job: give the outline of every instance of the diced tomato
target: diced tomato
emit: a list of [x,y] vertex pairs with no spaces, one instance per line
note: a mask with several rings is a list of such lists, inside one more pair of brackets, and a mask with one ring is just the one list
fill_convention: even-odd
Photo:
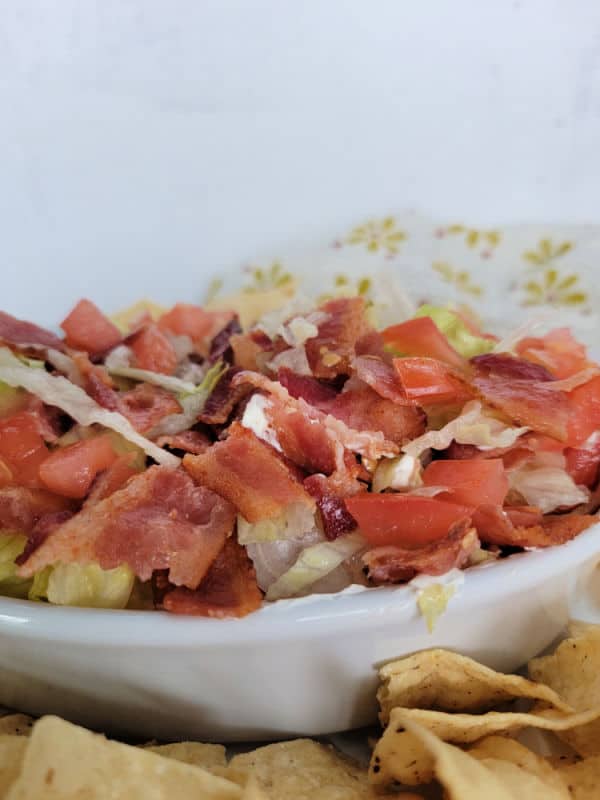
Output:
[[85,497],[98,473],[106,469],[119,457],[113,448],[110,435],[104,434],[54,451],[39,467],[39,475],[42,482],[51,490],[57,494],[72,498],[81,498]]
[[440,330],[430,317],[425,316],[407,320],[402,323],[386,328],[382,333],[384,341],[387,345],[403,355],[433,358],[459,368],[464,368],[466,364],[465,359],[452,347],[447,338]]
[[560,328],[552,331],[542,337],[526,337],[517,343],[516,352],[523,358],[546,367],[553,375],[560,379],[566,378],[586,368],[589,364],[586,353],[586,347],[576,340],[567,328]]
[[408,398],[422,404],[456,403],[470,399],[474,396],[468,386],[455,375],[447,364],[432,358],[395,358],[393,363]]
[[90,300],[81,299],[60,325],[65,333],[67,344],[75,349],[84,350],[90,353],[101,353],[114,347],[121,341],[122,337],[117,327]]
[[594,486],[598,479],[600,467],[600,437],[594,447],[584,449],[572,448],[565,449],[566,469],[576,484],[583,485],[590,487]]
[[[40,425],[35,413],[22,411],[7,418],[0,420],[0,458],[3,463],[2,471],[5,483],[11,482],[27,488],[37,488],[41,486],[38,476],[39,465],[48,457],[48,451],[40,431]],[[12,477],[9,482],[8,478],[9,471]]]
[[130,346],[135,356],[135,366],[141,369],[172,375],[177,365],[177,356],[173,346],[167,337],[156,324],[151,323],[145,326],[135,334],[130,342]]
[[178,303],[159,318],[158,324],[161,329],[168,330],[177,335],[187,335],[195,342],[212,337],[231,320],[234,312],[207,311],[198,306],[184,303]]
[[494,459],[458,460],[442,460],[432,461],[423,472],[423,479],[425,486],[445,486],[450,490],[448,494],[444,493],[440,498],[449,501],[471,506],[477,506],[483,504],[502,505],[507,494],[509,486],[502,459]]
[[403,494],[375,494],[363,493],[345,499],[346,508],[356,520],[363,535],[371,545],[378,546],[395,545],[407,548],[415,548],[445,537],[452,526],[460,520],[470,517],[474,508],[433,498]]
[[573,389],[569,394],[572,406],[568,422],[568,444],[576,448],[583,444],[592,434],[600,430],[600,376],[596,376],[586,383]]

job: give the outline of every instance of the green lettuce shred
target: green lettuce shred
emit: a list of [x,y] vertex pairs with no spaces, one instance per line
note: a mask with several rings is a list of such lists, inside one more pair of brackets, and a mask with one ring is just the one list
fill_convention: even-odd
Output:
[[493,349],[495,344],[493,340],[478,336],[472,333],[458,314],[446,307],[424,304],[416,312],[415,317],[430,317],[457,352],[466,358],[469,358],[489,352]]
[[0,595],[26,599],[31,581],[27,579],[20,578],[16,573],[15,559],[23,552],[27,539],[22,533],[8,531],[0,531]]
[[439,583],[435,583],[419,591],[417,599],[417,604],[420,611],[425,620],[429,633],[432,633],[439,618],[445,611],[450,600],[456,591],[456,587],[451,584],[446,585]]
[[104,570],[94,563],[82,565],[76,563],[60,564],[48,567],[35,575],[28,599],[37,600],[44,599],[52,604],[66,606],[121,609],[127,606],[134,584],[134,574],[125,564],[110,570]]

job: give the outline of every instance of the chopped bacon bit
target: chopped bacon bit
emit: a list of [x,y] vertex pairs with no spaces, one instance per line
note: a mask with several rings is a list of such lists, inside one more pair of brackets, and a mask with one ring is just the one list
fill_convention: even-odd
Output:
[[567,328],[560,328],[551,331],[543,337],[526,337],[517,343],[516,352],[522,357],[533,363],[540,364],[556,377],[560,379],[568,378],[589,366],[585,347],[575,339]]
[[170,375],[174,373],[178,362],[176,351],[168,338],[155,323],[149,323],[138,330],[129,340],[129,345],[135,358],[135,366],[140,369]]
[[230,504],[203,486],[196,486],[185,470],[155,466],[130,479],[125,487],[89,508],[83,510],[49,536],[21,568],[20,574],[29,577],[45,566],[60,561],[81,563],[96,562],[104,569],[110,569],[126,563],[141,580],[149,580],[154,570],[168,568],[171,583],[196,588],[223,546],[233,527],[236,513]]
[[52,444],[56,442],[62,433],[60,422],[61,412],[58,408],[45,405],[40,399],[33,395],[29,395],[24,408],[30,413],[34,415],[40,436],[47,442]]
[[236,314],[219,332],[212,340],[209,349],[208,359],[211,363],[215,363],[221,359],[229,363],[233,363],[233,348],[230,341],[233,335],[242,333],[242,329],[240,325],[238,316]]
[[250,523],[257,522],[262,519],[278,517],[290,503],[302,503],[312,508],[315,503],[273,449],[256,437],[253,433],[235,422],[230,426],[228,438],[216,443],[204,453],[198,456],[185,455],[183,465],[197,482],[207,486],[231,502]]
[[470,363],[476,366],[479,375],[493,375],[506,380],[523,380],[537,382],[546,382],[554,380],[554,376],[544,366],[504,353],[490,353],[473,357]]
[[82,299],[75,306],[60,325],[66,336],[66,343],[72,348],[94,354],[103,353],[113,348],[122,341],[121,333],[111,320],[103,314],[97,306],[88,299]]
[[231,617],[243,617],[261,607],[263,597],[256,580],[256,576],[252,563],[248,557],[244,548],[233,539],[229,539],[214,561],[211,567],[199,586],[194,592],[184,588],[178,588],[166,593],[163,600],[163,608],[172,613],[222,618]]
[[[327,318],[318,325],[318,335],[307,340],[305,344],[306,354],[314,377],[330,379],[340,374],[349,374],[351,361],[355,354],[355,345],[371,328],[365,316],[365,303],[363,298],[357,297],[338,298],[325,303],[319,310],[327,314]],[[328,357],[332,355],[337,356],[335,360]]]
[[[574,538],[598,519],[594,516],[573,514],[565,515],[546,515],[541,517],[532,510],[528,521],[525,516],[526,512],[521,509],[519,515],[496,506],[482,506],[474,513],[473,520],[482,541],[500,546],[533,547],[547,547],[561,544]],[[529,521],[528,525],[522,524]]]
[[576,484],[584,485],[591,488],[596,484],[600,475],[600,436],[593,445],[588,448],[567,448],[564,453],[566,461],[566,470],[572,477]]
[[205,424],[217,425],[226,423],[234,409],[253,389],[246,384],[232,386],[234,376],[241,371],[238,367],[231,367],[221,376],[210,394],[198,419]]
[[397,372],[392,365],[380,358],[373,356],[362,356],[354,359],[352,366],[358,378],[369,386],[382,397],[400,405],[415,405],[412,401],[408,400],[406,393]]
[[41,489],[28,489],[21,486],[17,487],[7,487],[0,489],[0,529],[17,530],[28,534],[40,519],[45,515],[67,510],[74,508],[74,503],[67,498],[61,497]]
[[171,392],[150,384],[140,384],[133,389],[119,394],[118,398],[119,402],[118,408],[123,415],[128,418],[134,427],[141,432],[148,431],[160,422],[164,417],[172,414],[181,413],[181,406]]
[[82,508],[89,508],[108,497],[123,487],[129,479],[141,471],[135,466],[135,462],[139,456],[134,452],[129,452],[119,456],[116,461],[105,470],[97,476],[87,497]]
[[470,520],[462,520],[455,525],[444,539],[434,541],[417,549],[407,549],[395,546],[380,547],[367,551],[363,556],[363,561],[367,567],[369,579],[376,584],[405,582],[411,580],[416,574],[441,575],[453,568],[463,568],[471,555],[478,546],[479,541],[475,528],[471,527]]
[[530,427],[539,432],[563,441],[567,438],[567,426],[571,407],[568,396],[563,392],[547,388],[544,383],[531,380],[514,379],[492,374],[486,376],[480,374],[473,379],[473,384],[485,401],[502,412],[511,420]]
[[[308,492],[315,498],[325,536],[330,540],[334,540],[340,536],[355,530],[358,524],[347,509],[342,496],[332,479],[319,474],[314,474],[305,479],[304,485]],[[344,494],[353,494],[364,488],[355,479],[353,489]]]
[[277,379],[287,390],[292,398],[301,398],[311,405],[318,408],[322,404],[332,400],[337,396],[337,391],[330,385],[322,382],[313,377],[300,375],[284,367],[278,370]]
[[245,370],[260,370],[262,363],[268,361],[272,354],[273,344],[270,338],[261,331],[253,331],[247,334],[236,334],[232,335],[229,341],[233,352],[233,364]]
[[210,439],[203,432],[191,429],[174,435],[167,435],[161,436],[156,440],[156,444],[161,447],[168,447],[172,449],[179,450],[196,455],[203,453],[210,447],[211,443]]
[[32,323],[14,317],[6,312],[0,311],[0,340],[14,345],[22,346],[33,345],[38,347],[51,348],[64,352],[65,346],[61,339],[51,332]]
[[48,513],[42,516],[29,533],[25,547],[22,553],[14,560],[17,565],[23,565],[33,553],[44,543],[48,536],[64,523],[73,517],[74,513],[73,511],[66,510]]
[[503,510],[510,521],[515,527],[529,527],[540,524],[543,519],[543,513],[539,508],[532,506],[507,506]]
[[380,332],[372,329],[359,338],[355,345],[355,351],[357,356],[375,356],[391,364],[391,354],[386,351],[384,338]]

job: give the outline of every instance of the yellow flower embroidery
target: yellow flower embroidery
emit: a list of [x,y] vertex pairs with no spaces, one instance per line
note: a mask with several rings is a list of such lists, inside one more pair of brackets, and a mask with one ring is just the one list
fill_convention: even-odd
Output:
[[386,251],[388,255],[393,255],[397,253],[400,245],[407,237],[406,233],[397,227],[397,223],[393,217],[387,217],[380,220],[371,220],[354,228],[350,233],[346,241],[350,245],[365,245],[368,251],[375,252],[382,250]]
[[223,280],[220,278],[215,278],[211,280],[211,281],[206,292],[204,300],[204,304],[208,304],[216,299],[223,286]]
[[284,270],[280,261],[275,261],[267,268],[255,266],[247,268],[251,276],[251,283],[243,288],[245,292],[255,292],[281,288],[290,284],[293,280],[292,274]]
[[537,249],[525,251],[522,255],[523,259],[527,261],[534,266],[544,266],[550,264],[556,259],[562,257],[573,249],[574,245],[572,241],[566,241],[556,244],[549,238],[542,238],[538,244]]
[[448,262],[433,262],[432,269],[438,273],[444,281],[454,286],[461,291],[478,297],[482,295],[483,291],[482,287],[472,282],[469,272],[465,270],[455,270]]
[[346,274],[337,274],[334,279],[334,285],[331,291],[323,294],[318,297],[318,302],[322,303],[337,297],[341,297],[362,296],[367,302],[367,308],[373,303],[370,296],[372,287],[372,279],[366,276],[359,277],[354,281],[349,278]]
[[580,306],[588,301],[588,294],[577,286],[580,277],[574,274],[563,276],[554,268],[547,268],[539,281],[529,281],[524,286],[526,297],[523,302],[524,306],[552,305],[557,306]]
[[495,229],[488,229],[488,230],[472,228],[459,224],[455,224],[447,227],[446,232],[451,235],[464,235],[465,242],[470,248],[474,248],[479,245],[485,245],[492,248],[496,247],[501,242],[501,232]]

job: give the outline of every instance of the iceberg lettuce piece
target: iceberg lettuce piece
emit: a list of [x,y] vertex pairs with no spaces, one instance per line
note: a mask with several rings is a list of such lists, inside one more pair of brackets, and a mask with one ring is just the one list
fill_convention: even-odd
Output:
[[75,563],[64,564],[60,563],[54,566],[47,567],[35,576],[32,588],[29,595],[30,599],[47,599],[50,603],[58,605],[97,608],[109,608],[120,609],[126,607],[134,586],[134,575],[130,568],[124,565],[108,570],[104,570],[94,563],[82,565]]
[[0,531],[0,595],[21,598],[26,598],[32,580],[17,577],[15,560],[22,552],[28,538],[20,533],[9,531]]
[[494,349],[495,341],[484,337],[478,336],[472,332],[458,314],[446,307],[424,304],[417,310],[415,317],[422,317],[427,316],[431,318],[450,343],[463,357],[468,358],[490,352]]

